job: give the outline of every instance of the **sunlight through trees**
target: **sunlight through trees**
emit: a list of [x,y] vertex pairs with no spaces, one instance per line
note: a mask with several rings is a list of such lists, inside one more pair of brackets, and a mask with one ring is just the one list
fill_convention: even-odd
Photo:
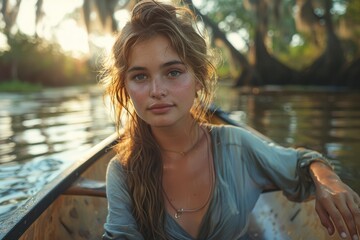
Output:
[[[221,50],[224,64],[219,68],[220,77],[231,81],[235,86],[276,84],[283,85],[293,84],[300,85],[322,85],[360,87],[360,14],[360,2],[347,0],[277,0],[273,1],[259,0],[255,1],[245,0],[183,0],[203,21],[210,34],[213,46]],[[45,0],[0,0],[1,13],[0,24],[2,35],[0,39],[0,67],[4,69],[4,55],[12,55],[10,75],[6,78],[20,77],[14,70],[22,56],[18,49],[9,49],[9,40],[18,34],[23,33],[31,38],[38,39],[59,45],[61,51],[78,59],[86,59],[92,68],[96,68],[100,53],[111,46],[113,34],[120,30],[129,15],[129,11],[137,1],[133,0],[83,0],[67,1]],[[1,74],[0,82],[5,77]]]

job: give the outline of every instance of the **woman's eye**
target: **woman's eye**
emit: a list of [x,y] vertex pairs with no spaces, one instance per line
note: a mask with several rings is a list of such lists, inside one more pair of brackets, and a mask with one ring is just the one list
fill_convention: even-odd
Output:
[[147,79],[147,76],[144,74],[138,74],[132,77],[132,79],[136,81],[141,81]]
[[177,70],[172,70],[174,71],[170,71],[168,74],[168,76],[174,78],[174,77],[178,77],[181,73],[181,72]]

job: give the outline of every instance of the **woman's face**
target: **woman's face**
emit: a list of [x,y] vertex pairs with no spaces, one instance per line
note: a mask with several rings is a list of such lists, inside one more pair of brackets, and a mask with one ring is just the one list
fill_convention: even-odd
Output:
[[162,35],[158,35],[148,40],[136,44],[131,50],[129,56],[129,67],[126,73],[125,86],[137,113],[142,119],[153,127],[167,127],[185,123],[191,119],[190,110],[193,104],[196,92],[200,89],[200,85],[195,80],[191,71],[179,57],[176,51],[172,48],[168,39]]

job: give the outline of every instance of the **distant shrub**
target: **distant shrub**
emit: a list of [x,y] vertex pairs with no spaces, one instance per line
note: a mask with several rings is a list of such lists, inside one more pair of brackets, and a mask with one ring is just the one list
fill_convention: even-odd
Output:
[[42,90],[42,85],[40,84],[32,84],[27,82],[23,82],[16,79],[12,79],[14,80],[3,81],[5,82],[0,82],[0,92],[34,92]]
[[23,82],[27,82],[35,84],[40,84],[46,86],[62,86],[86,83],[95,82],[94,78],[92,77],[86,60],[80,60],[72,57],[61,52],[60,46],[56,44],[47,42],[42,39],[29,36],[18,32],[16,35],[8,37],[8,44],[10,48],[0,53],[0,82],[3,82],[9,79],[17,79]]

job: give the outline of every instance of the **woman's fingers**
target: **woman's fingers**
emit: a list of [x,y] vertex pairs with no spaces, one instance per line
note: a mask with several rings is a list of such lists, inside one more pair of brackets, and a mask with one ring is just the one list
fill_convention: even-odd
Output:
[[334,224],[337,231],[341,238],[345,239],[348,235],[347,232],[347,228],[343,220],[343,217],[342,212],[339,211],[339,209],[344,209],[344,208],[339,206],[339,203],[336,203],[331,201],[327,201],[323,203],[325,205],[323,205],[326,209],[327,214],[328,214],[330,219],[328,220],[331,221],[332,219],[333,224]]
[[355,240],[359,240],[360,228],[360,196],[341,180],[335,173],[326,168],[322,168],[321,164],[312,163],[311,168],[312,178],[315,184],[316,190],[316,210],[320,218],[321,222],[328,230],[331,235],[336,229],[341,237]]
[[350,210],[351,211],[354,222],[354,226],[352,231],[349,227],[350,234],[351,233],[352,235],[354,240],[357,236],[357,239],[359,239],[360,229],[360,200],[359,196],[355,193],[354,194],[354,200],[349,202],[348,203],[348,207]]
[[326,228],[329,234],[329,235],[333,235],[335,228],[334,230],[334,226],[331,220],[330,221],[330,217],[327,212],[319,201],[316,201],[316,211],[320,219],[321,224]]
[[330,235],[334,233],[334,226],[342,239],[349,238],[355,240],[359,240],[360,220],[360,209],[357,202],[360,201],[358,196],[355,192],[353,197],[348,194],[341,194],[333,196],[329,195],[324,196],[318,199],[318,204],[316,204],[316,210],[320,218],[322,225],[327,228]]
[[[354,205],[354,203],[352,200],[351,203],[343,203],[343,202],[337,206],[338,209],[340,213],[344,223],[345,223],[345,227],[347,228],[349,235],[350,238],[354,240],[358,238],[356,222],[355,218],[351,209],[349,205]],[[336,228],[339,229],[343,229],[343,227],[341,224],[340,226]],[[337,219],[338,218],[333,218],[333,220]],[[338,232],[341,233],[341,230]],[[337,225],[336,222],[335,225]],[[339,222],[341,221],[336,221]]]

